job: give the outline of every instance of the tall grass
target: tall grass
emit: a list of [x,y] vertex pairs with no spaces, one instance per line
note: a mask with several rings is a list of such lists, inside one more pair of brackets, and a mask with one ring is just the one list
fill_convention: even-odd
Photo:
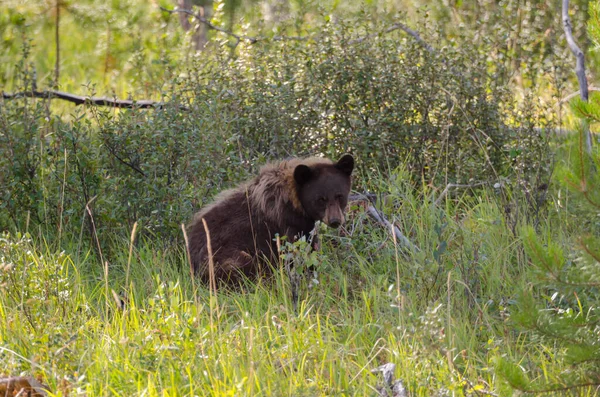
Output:
[[[466,195],[436,207],[431,192],[415,193],[398,171],[392,179],[375,178],[370,181],[386,194],[380,207],[420,248],[420,252],[402,256],[389,232],[371,221],[361,209],[352,207],[346,235],[322,228],[323,249],[319,254],[319,285],[302,284],[297,312],[293,309],[287,277],[274,277],[257,285],[248,284],[243,291],[218,290],[214,297],[206,286],[192,282],[183,247],[173,247],[147,237],[114,239],[111,261],[105,271],[93,250],[76,256],[77,236],[63,236],[63,251],[19,235],[3,235],[0,244],[0,356],[5,374],[31,374],[41,377],[56,395],[197,395],[375,395],[375,387],[383,382],[371,370],[388,361],[396,364],[396,375],[414,396],[507,394],[509,389],[497,379],[492,368],[496,356],[523,357],[523,361],[546,369],[546,377],[558,372],[564,364],[553,361],[550,347],[533,343],[508,324],[515,297],[528,281],[529,271],[519,243],[504,222],[503,213],[493,190],[474,197]],[[546,224],[542,232],[551,233],[551,224]]]

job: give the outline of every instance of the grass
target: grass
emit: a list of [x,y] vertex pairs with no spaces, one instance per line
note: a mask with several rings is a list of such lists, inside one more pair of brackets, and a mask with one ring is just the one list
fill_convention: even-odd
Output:
[[538,376],[555,377],[564,367],[550,358],[551,347],[535,344],[508,323],[515,297],[528,281],[527,261],[520,253],[519,242],[504,224],[501,210],[493,196],[465,197],[458,206],[435,207],[427,195],[415,195],[406,185],[395,183],[388,190],[386,213],[402,215],[396,221],[422,251],[407,258],[400,254],[391,237],[360,210],[353,208],[345,237],[323,229],[324,248],[319,254],[319,285],[303,285],[297,314],[293,310],[287,278],[281,273],[270,282],[248,287],[246,292],[220,291],[213,297],[206,286],[193,284],[183,250],[143,236],[132,248],[128,239],[115,239],[107,274],[91,250],[78,254],[66,235],[62,251],[43,242],[16,235],[4,235],[1,241],[0,352],[4,374],[31,374],[42,378],[56,395],[189,395],[375,395],[374,387],[382,382],[371,370],[389,362],[396,364],[395,374],[414,396],[508,394],[510,389],[496,377],[493,368],[496,357],[509,357],[545,369]]
[[[346,236],[323,228],[323,250],[315,255],[319,266],[319,285],[302,284],[299,308],[294,312],[287,277],[278,273],[271,282],[247,286],[246,292],[221,291],[214,295],[190,278],[183,247],[160,241],[148,226],[139,225],[137,242],[99,230],[100,240],[108,243],[107,261],[100,260],[87,233],[71,232],[81,225],[69,225],[60,205],[59,226],[39,226],[21,216],[21,230],[0,237],[0,375],[33,375],[42,379],[56,396],[153,395],[294,395],[376,395],[375,387],[383,381],[372,370],[385,363],[396,364],[395,375],[414,396],[455,396],[512,395],[514,391],[495,374],[500,358],[518,363],[530,379],[558,380],[572,369],[558,354],[555,346],[532,338],[510,321],[519,295],[535,277],[518,237],[506,223],[504,210],[494,189],[478,192],[476,197],[460,191],[437,207],[428,186],[417,193],[405,182],[411,178],[400,169],[381,175],[362,175],[364,186],[385,195],[380,207],[421,250],[406,258],[388,232],[372,222],[360,208],[351,208]],[[98,94],[152,98],[159,94],[169,67],[178,62],[186,44],[175,17],[167,17],[144,2],[130,1],[102,8],[92,7],[84,10],[92,27],[86,30],[75,13],[80,4],[69,4],[61,15],[63,33],[60,89],[84,94],[95,88]],[[0,15],[0,26],[10,26],[3,35],[0,80],[6,90],[12,90],[24,33],[11,18],[23,13],[31,37],[40,87],[51,87],[53,70],[52,8],[43,2],[8,2],[10,12]],[[567,245],[582,225],[563,190],[550,204],[550,217],[539,225],[539,233]],[[73,131],[86,132],[85,124],[75,124]],[[63,186],[67,186],[66,168],[60,172]],[[595,390],[578,390],[579,395],[592,396]],[[67,113],[71,105],[53,104]],[[111,206],[99,197],[96,206]],[[58,209],[44,206],[44,214]],[[51,193],[48,186],[40,197]]]
[[[185,35],[179,27],[178,18],[165,15],[154,3],[132,0],[110,2],[82,1],[76,3],[35,0],[24,2],[8,0],[5,9],[0,15],[0,25],[2,32],[0,43],[1,54],[0,83],[7,92],[16,89],[14,79],[18,74],[20,66],[15,62],[22,50],[24,39],[28,41],[32,55],[31,61],[36,70],[37,84],[40,89],[53,89],[56,57],[55,29],[56,25],[56,3],[60,4],[59,36],[60,40],[60,74],[58,85],[60,90],[82,95],[115,96],[122,98],[132,95],[136,98],[156,98],[165,77],[165,66],[173,66],[180,61],[179,56],[187,44]],[[71,109],[62,104],[57,109]],[[147,81],[157,81],[157,85],[151,85]]]

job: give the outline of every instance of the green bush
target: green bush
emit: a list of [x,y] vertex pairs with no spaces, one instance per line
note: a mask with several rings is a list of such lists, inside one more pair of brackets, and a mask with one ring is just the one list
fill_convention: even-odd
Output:
[[[164,76],[172,76],[161,85],[164,105],[148,110],[119,110],[86,106],[73,110],[69,119],[56,116],[47,102],[24,99],[0,101],[0,123],[5,127],[0,148],[0,167],[7,177],[1,180],[2,204],[12,216],[1,216],[3,229],[16,224],[23,226],[23,213],[40,224],[64,226],[78,232],[81,224],[102,237],[125,233],[137,220],[145,226],[144,230],[169,238],[180,235],[179,223],[186,222],[194,211],[211,200],[215,193],[240,181],[268,160],[295,155],[322,155],[334,157],[352,151],[360,166],[355,188],[364,189],[360,176],[380,170],[386,173],[405,163],[415,187],[424,182],[440,185],[473,181],[524,180],[546,168],[547,149],[537,127],[548,124],[534,113],[521,111],[488,71],[485,56],[470,48],[447,47],[434,54],[399,32],[373,31],[365,21],[325,23],[307,40],[261,40],[254,44],[240,42],[233,56],[229,44],[216,41],[199,57],[176,68],[166,65]],[[25,51],[18,86],[24,90],[32,89],[31,71]],[[95,221],[93,225],[85,208],[88,202]]]

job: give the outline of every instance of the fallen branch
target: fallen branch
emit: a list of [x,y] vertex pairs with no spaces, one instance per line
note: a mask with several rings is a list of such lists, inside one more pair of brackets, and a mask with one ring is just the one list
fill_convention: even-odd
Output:
[[[402,249],[407,249],[412,252],[418,252],[421,250],[416,246],[402,233],[398,227],[387,220],[384,215],[371,204],[367,205],[367,214],[381,225],[385,227],[388,230],[392,230]],[[349,196],[349,201],[367,201],[372,204],[376,196],[372,194],[354,194]]]
[[469,184],[455,184],[451,183],[447,185],[440,195],[435,201],[434,204],[435,206],[439,205],[441,201],[445,198],[451,188],[472,188],[487,185],[491,183],[487,182],[475,182],[477,183]]
[[[572,27],[569,15],[569,0],[563,0],[562,5],[562,14],[563,26],[569,48],[576,58],[576,65],[575,72],[578,79],[580,90],[581,101],[588,102],[589,96],[587,78],[585,72],[585,58],[584,54],[575,41],[572,32]],[[592,138],[590,129],[587,122],[583,120],[583,129],[585,141],[586,151],[588,155],[592,155]]]
[[348,201],[364,201],[375,202],[377,199],[377,195],[369,193],[364,193],[362,194],[350,194],[348,197]]
[[407,237],[405,237],[398,227],[392,224],[386,219],[382,213],[377,210],[374,206],[370,205],[367,209],[367,213],[374,219],[379,223],[384,226],[388,229],[393,231],[398,241],[403,248],[407,248],[411,251],[416,252],[421,251],[414,245],[413,245]]
[[[130,109],[139,108],[145,109],[146,108],[158,109],[163,108],[166,104],[163,102],[159,102],[148,100],[141,100],[137,101],[131,100],[121,100],[104,97],[93,97],[76,95],[65,92],[53,90],[38,91],[32,90],[34,91],[24,91],[13,93],[2,92],[2,99],[32,98],[53,99],[60,99],[76,104],[74,105],[91,104],[99,106],[107,106],[119,108],[126,108]],[[180,110],[189,110],[186,106],[179,105]]]

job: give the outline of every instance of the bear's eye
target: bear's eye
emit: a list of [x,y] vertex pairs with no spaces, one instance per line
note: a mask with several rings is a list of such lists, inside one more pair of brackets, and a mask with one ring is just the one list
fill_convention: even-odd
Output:
[[343,199],[343,195],[341,194],[336,194],[335,199],[339,201],[341,201]]
[[319,197],[317,200],[317,201],[319,204],[323,204],[327,202],[327,198],[325,197]]

